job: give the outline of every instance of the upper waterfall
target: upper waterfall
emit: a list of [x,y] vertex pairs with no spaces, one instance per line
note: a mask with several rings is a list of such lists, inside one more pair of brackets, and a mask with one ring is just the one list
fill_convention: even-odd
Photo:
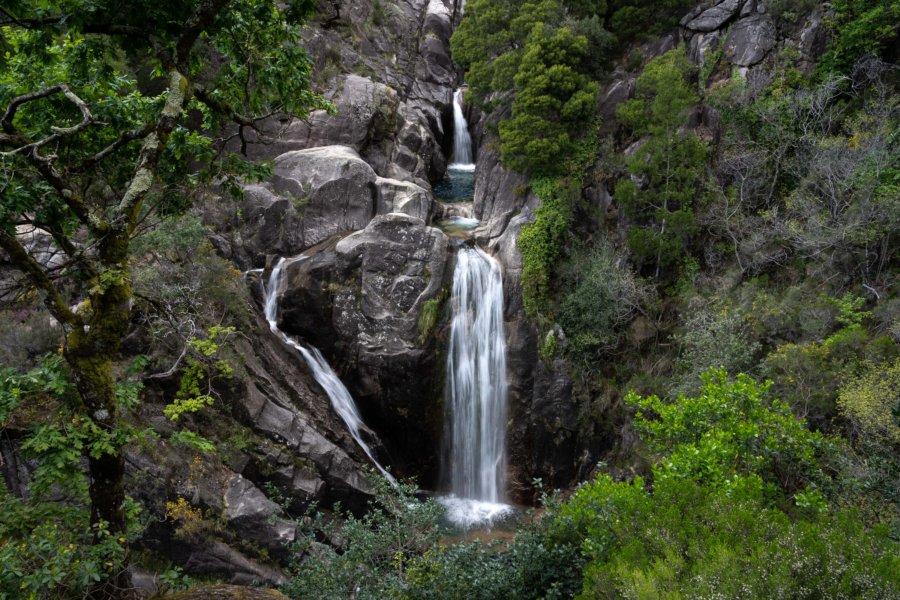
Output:
[[307,257],[300,256],[290,259],[280,258],[270,274],[269,281],[264,287],[264,313],[271,329],[275,333],[287,344],[294,348],[303,356],[315,379],[327,394],[335,411],[343,421],[352,437],[376,467],[391,483],[396,485],[396,479],[382,467],[375,457],[371,449],[362,437],[361,430],[364,425],[350,393],[324,358],[318,349],[311,347],[307,348],[281,330],[277,325],[278,307],[278,296],[283,286],[283,271],[285,266]]
[[468,526],[487,522],[509,511],[509,506],[498,504],[505,499],[505,452],[507,391],[506,352],[503,313],[503,285],[498,262],[478,248],[462,246],[459,251],[452,289],[453,316],[447,364],[447,414],[451,446],[449,471],[453,496],[442,501],[448,506],[450,519],[459,525]]
[[461,170],[474,170],[472,147],[472,142],[463,110],[463,90],[460,88],[454,92],[453,103],[454,125],[454,139],[453,162],[449,167],[450,169]]

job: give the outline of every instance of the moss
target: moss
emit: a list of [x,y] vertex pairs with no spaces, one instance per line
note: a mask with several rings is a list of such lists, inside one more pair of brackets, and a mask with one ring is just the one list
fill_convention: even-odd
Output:
[[420,344],[422,343],[431,335],[440,319],[444,304],[449,295],[448,289],[443,288],[439,294],[433,298],[425,302],[420,313],[418,321],[418,331]]

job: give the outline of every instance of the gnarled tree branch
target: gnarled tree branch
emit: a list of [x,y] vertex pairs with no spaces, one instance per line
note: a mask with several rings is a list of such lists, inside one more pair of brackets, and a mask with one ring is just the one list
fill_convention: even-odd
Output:
[[81,318],[72,311],[47,274],[45,268],[36,261],[25,249],[16,238],[5,231],[0,230],[0,246],[9,254],[12,264],[28,276],[29,280],[41,291],[45,304],[55,318],[61,322],[74,327],[83,325]]

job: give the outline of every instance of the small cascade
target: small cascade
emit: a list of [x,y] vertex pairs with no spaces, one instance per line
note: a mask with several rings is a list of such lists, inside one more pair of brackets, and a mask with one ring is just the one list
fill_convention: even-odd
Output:
[[471,137],[468,129],[468,125],[463,112],[463,90],[460,88],[454,92],[453,103],[454,127],[454,153],[453,151],[454,162],[448,167],[450,170],[465,171],[475,171],[475,166],[473,162]]
[[468,528],[490,524],[511,511],[511,507],[502,503],[505,498],[505,451],[507,390],[502,278],[498,262],[477,247],[460,246],[451,297],[453,312],[447,366],[447,396],[450,455],[446,471],[450,474],[452,496],[440,500],[448,508],[448,518],[457,526]]
[[396,479],[386,471],[375,458],[371,449],[362,437],[361,430],[364,426],[351,395],[322,355],[319,350],[313,347],[306,347],[279,329],[277,324],[278,308],[278,296],[284,286],[283,273],[284,268],[294,262],[305,259],[305,255],[288,259],[280,258],[270,274],[269,281],[264,287],[264,314],[272,332],[279,336],[283,342],[297,350],[305,360],[315,379],[327,394],[335,411],[343,421],[354,440],[365,453],[376,467],[392,484],[396,485]]

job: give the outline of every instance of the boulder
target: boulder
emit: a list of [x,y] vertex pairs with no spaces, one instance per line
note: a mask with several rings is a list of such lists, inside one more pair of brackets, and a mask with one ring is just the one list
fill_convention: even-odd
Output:
[[723,0],[714,6],[705,10],[691,20],[684,24],[684,27],[692,31],[705,32],[710,32],[721,28],[738,14],[743,4],[744,0]]
[[430,193],[414,183],[385,178],[378,178],[375,183],[377,196],[377,214],[402,213],[420,219],[425,223],[429,222],[432,211],[432,199]]
[[223,516],[230,526],[243,538],[273,550],[283,550],[284,546],[293,542],[296,534],[293,524],[281,518],[281,508],[267,497],[251,482],[236,473],[225,485]]
[[206,545],[192,549],[184,563],[185,571],[194,574],[223,579],[227,579],[230,583],[238,585],[282,585],[288,581],[280,571],[252,560],[233,548],[219,541],[214,541]]
[[323,241],[337,233],[363,229],[375,214],[375,172],[352,148],[345,146],[326,146],[284,153],[275,159],[271,181],[272,191],[283,198],[289,198],[302,217],[301,232],[304,247],[310,247]]
[[392,464],[401,472],[404,466],[426,478],[435,468],[435,443],[440,431],[440,417],[433,414],[440,392],[440,365],[435,337],[420,332],[419,322],[426,303],[441,302],[451,274],[448,265],[448,238],[438,230],[427,226],[423,220],[406,214],[393,212],[375,217],[365,229],[316,250],[311,258],[287,266],[287,284],[280,302],[285,330],[308,339],[322,340],[326,347],[326,355],[336,358],[333,363],[355,400],[366,423],[379,433],[395,460]]

